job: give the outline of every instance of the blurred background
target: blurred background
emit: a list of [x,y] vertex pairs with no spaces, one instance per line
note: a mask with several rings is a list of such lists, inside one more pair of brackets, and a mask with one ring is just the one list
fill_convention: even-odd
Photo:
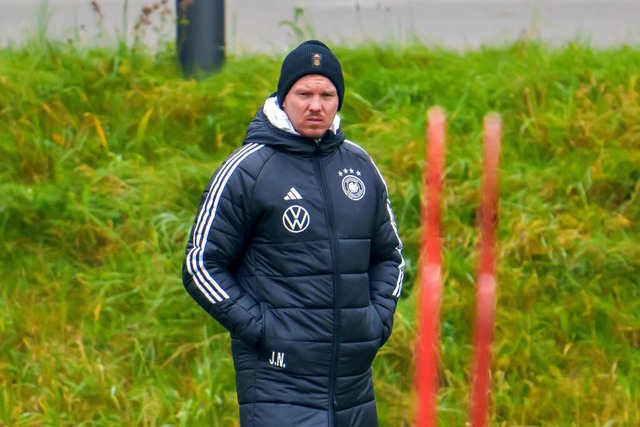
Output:
[[[593,47],[606,47],[624,42],[632,44],[640,42],[640,2],[636,0],[309,0],[234,0],[225,3],[227,52],[232,54],[249,53],[280,53],[303,35],[322,39],[330,43],[347,45],[365,40],[388,43],[399,43],[418,40],[431,45],[451,49],[473,49],[485,44],[493,45],[523,38],[537,38],[556,45],[575,40],[586,41]],[[160,41],[172,40],[175,35],[175,1],[131,0],[20,0],[0,0],[0,44],[19,42],[30,30],[46,28],[48,35],[57,38],[80,38],[86,41],[106,42],[111,37],[143,37],[147,44],[154,46]],[[144,34],[134,34],[134,28],[141,20],[150,23]]]

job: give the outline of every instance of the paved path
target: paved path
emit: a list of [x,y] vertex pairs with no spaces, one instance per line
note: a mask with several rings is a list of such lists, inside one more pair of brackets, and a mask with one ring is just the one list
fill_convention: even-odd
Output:
[[[484,44],[497,45],[524,37],[537,38],[558,46],[572,40],[586,41],[597,48],[627,43],[640,46],[640,0],[269,0],[226,0],[226,28],[227,48],[230,53],[281,53],[299,40],[297,33],[335,43],[352,44],[367,40],[378,42],[402,42],[418,40],[431,45],[455,49],[475,49]],[[48,23],[47,35],[60,39],[79,37],[87,42],[112,43],[119,36],[132,40],[135,34],[133,28],[144,6],[153,4],[157,0],[98,0],[104,18],[93,11],[89,0],[0,0],[0,45],[24,40],[27,34],[35,34],[45,26],[38,24],[38,16]],[[137,34],[148,44],[157,45],[158,39],[171,40],[175,34],[173,15],[174,0],[169,0],[169,15],[162,15],[158,10],[151,15],[152,25]],[[295,20],[295,8],[302,12]]]

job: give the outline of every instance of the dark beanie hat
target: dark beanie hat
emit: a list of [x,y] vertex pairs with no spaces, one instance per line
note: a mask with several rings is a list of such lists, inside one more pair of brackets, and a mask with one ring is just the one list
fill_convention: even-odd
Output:
[[341,108],[344,94],[344,81],[341,66],[338,60],[328,47],[322,42],[315,40],[310,40],[301,44],[286,56],[282,64],[280,77],[278,82],[277,93],[278,103],[281,107],[287,94],[296,81],[307,75],[313,74],[317,74],[325,76],[333,83],[337,90],[339,100],[338,111]]

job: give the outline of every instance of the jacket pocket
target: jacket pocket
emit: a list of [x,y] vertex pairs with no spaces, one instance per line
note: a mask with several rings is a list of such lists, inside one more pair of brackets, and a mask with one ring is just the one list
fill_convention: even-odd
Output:
[[266,364],[269,369],[279,369],[301,375],[319,375],[326,372],[330,369],[331,351],[333,344],[333,340],[331,320],[333,311],[320,309],[312,310],[307,310],[296,308],[274,308],[266,306],[264,310],[264,332],[259,349],[260,362]]

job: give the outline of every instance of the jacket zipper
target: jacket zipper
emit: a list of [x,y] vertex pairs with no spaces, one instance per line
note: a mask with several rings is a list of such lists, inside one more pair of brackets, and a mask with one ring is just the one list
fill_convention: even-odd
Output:
[[337,406],[337,402],[335,394],[338,354],[340,339],[340,327],[341,321],[339,303],[339,274],[337,270],[337,256],[338,248],[335,227],[333,208],[328,188],[324,176],[320,162],[319,147],[313,157],[313,164],[318,182],[319,182],[322,196],[325,203],[326,213],[326,218],[329,231],[329,237],[333,270],[333,289],[334,323],[333,347],[329,383],[329,403],[330,407],[329,416],[329,427],[335,426],[334,414]]

